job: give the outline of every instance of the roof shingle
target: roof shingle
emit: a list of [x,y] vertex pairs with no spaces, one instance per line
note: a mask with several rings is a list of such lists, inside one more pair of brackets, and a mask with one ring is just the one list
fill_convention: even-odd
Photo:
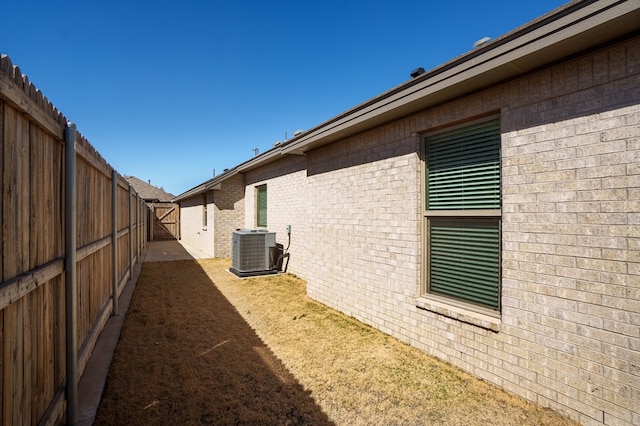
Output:
[[145,201],[150,202],[169,202],[176,197],[172,194],[167,192],[160,188],[154,186],[149,183],[145,182],[138,178],[134,176],[125,176],[125,179],[131,184],[133,188]]

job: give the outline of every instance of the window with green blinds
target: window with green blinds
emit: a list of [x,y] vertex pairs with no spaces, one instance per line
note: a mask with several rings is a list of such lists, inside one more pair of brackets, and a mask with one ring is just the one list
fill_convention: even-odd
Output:
[[[425,141],[426,164],[426,206],[428,261],[427,291],[432,294],[472,303],[497,312],[500,308],[500,213],[501,203],[500,148],[501,144],[499,120],[491,120],[427,137]],[[483,210],[474,216],[473,210]]]
[[256,188],[257,192],[257,216],[256,223],[258,227],[267,227],[267,185],[261,185]]
[[447,219],[442,220],[434,218],[430,224],[430,290],[434,293],[454,297],[488,306],[494,309],[499,309],[499,257],[499,221],[495,219],[471,219],[467,218],[455,220]]
[[427,210],[436,210],[500,209],[500,134],[498,120],[490,121],[443,133],[427,138]]

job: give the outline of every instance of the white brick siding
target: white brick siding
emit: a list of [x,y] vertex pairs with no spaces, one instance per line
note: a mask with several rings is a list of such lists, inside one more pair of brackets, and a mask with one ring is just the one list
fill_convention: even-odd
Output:
[[221,184],[221,189],[213,191],[213,204],[215,233],[214,240],[214,256],[220,258],[230,258],[232,250],[231,244],[232,238],[232,232],[236,229],[241,228],[243,223],[245,203],[244,200],[244,180],[242,175],[237,174],[225,180]]
[[202,216],[203,218],[202,207],[204,198],[202,193],[181,201],[181,240],[199,249],[210,257],[231,258],[231,240],[233,230],[242,227],[245,207],[244,194],[244,181],[242,175],[233,175],[221,183],[219,189],[206,191],[207,209],[207,226],[203,227]]
[[300,274],[308,269],[311,259],[307,254],[309,250],[308,243],[310,241],[309,222],[314,216],[309,214],[310,210],[308,195],[308,182],[306,178],[307,172],[303,167],[305,163],[305,158],[301,156],[290,156],[245,175],[245,214],[244,227],[251,228],[256,227],[256,187],[267,183],[267,229],[276,233],[276,242],[282,244],[286,248],[289,242],[286,230],[287,224],[292,226],[290,250],[292,254],[289,267],[293,267]]
[[213,200],[212,190],[207,193],[207,226],[203,228],[203,194],[199,194],[186,200],[180,201],[181,229],[181,240],[197,248],[204,253],[212,257],[214,256],[214,249],[213,245],[214,237],[214,233],[213,218],[214,214],[212,206]]

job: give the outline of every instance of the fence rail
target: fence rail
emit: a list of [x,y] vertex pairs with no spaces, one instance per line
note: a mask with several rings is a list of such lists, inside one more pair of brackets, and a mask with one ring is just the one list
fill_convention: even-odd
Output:
[[[0,424],[59,424],[70,404],[65,395],[75,386],[90,356],[98,336],[117,305],[117,300],[145,248],[149,214],[147,206],[128,184],[79,133],[75,135],[75,147],[68,147],[64,136],[67,120],[4,54],[0,59],[0,173],[2,177],[0,268],[0,332],[2,344],[0,351]],[[67,372],[67,313],[71,307],[66,304],[68,272],[65,268],[66,251],[65,198],[68,190],[75,191],[75,261],[75,336],[77,340],[77,377],[69,378]],[[75,148],[75,189],[65,178],[67,148]]]

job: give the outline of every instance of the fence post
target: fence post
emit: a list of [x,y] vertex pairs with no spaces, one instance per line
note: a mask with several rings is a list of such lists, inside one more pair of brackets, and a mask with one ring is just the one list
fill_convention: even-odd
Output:
[[112,171],[112,270],[113,274],[112,285],[112,298],[113,308],[112,315],[117,317],[118,313],[118,252],[117,248],[118,220],[118,207],[117,209],[118,199],[117,194],[118,190],[117,173],[114,168]]
[[65,184],[66,189],[65,200],[65,294],[66,310],[65,314],[66,324],[66,389],[67,411],[67,424],[72,425],[77,424],[78,390],[78,368],[77,321],[77,294],[76,271],[76,225],[76,125],[68,121],[65,131],[66,169]]
[[150,230],[149,235],[150,233],[150,241],[154,241],[154,237],[155,217],[155,206],[153,203],[150,208],[149,215],[149,225],[148,225]]
[[147,203],[145,202],[144,216],[143,220],[144,226],[144,248],[146,249],[148,245],[149,240],[149,236],[148,232],[149,228],[148,229],[149,211],[149,205],[145,204]]
[[129,184],[129,194],[128,198],[129,212],[129,280],[133,275],[133,243],[132,224],[133,220],[132,203],[131,199],[132,193],[132,186],[133,185]]
[[136,194],[136,207],[137,205],[136,212],[136,248],[138,255],[137,254],[138,262],[139,264],[140,262],[140,252],[141,254],[140,245],[141,240],[140,233],[141,227],[140,220],[141,214],[140,216],[141,208],[141,199],[139,195],[140,194]]
[[146,209],[146,202],[141,197],[140,206],[141,204],[140,217],[141,227],[140,236],[141,240],[140,243],[140,247],[141,253],[144,253],[145,244],[146,240],[145,215]]
[[141,252],[144,252],[144,250],[146,239],[145,217],[146,207],[146,202],[141,197],[141,210],[140,214],[141,228],[140,237],[141,235]]
[[140,234],[140,249],[142,254],[144,247],[144,239],[146,238],[145,234],[144,221],[145,202],[141,197],[140,201],[140,219],[141,225]]

